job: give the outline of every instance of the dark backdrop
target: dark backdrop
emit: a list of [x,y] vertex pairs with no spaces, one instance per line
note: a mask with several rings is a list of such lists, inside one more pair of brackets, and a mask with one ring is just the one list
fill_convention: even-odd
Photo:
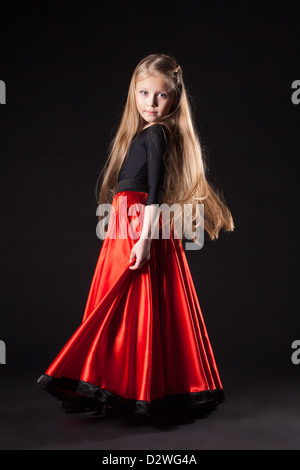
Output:
[[299,3],[295,2],[156,2],[104,5],[100,2],[52,2],[39,8],[36,3],[11,1],[1,15],[0,79],[5,81],[7,89],[7,104],[0,107],[1,181],[1,238],[2,292],[0,338],[6,342],[8,363],[0,369],[2,385],[8,375],[27,374],[31,379],[38,378],[80,323],[101,244],[96,235],[96,213],[95,186],[124,105],[131,75],[137,63],[147,54],[160,52],[173,55],[182,66],[197,125],[208,159],[210,180],[222,190],[233,215],[236,227],[233,233],[221,233],[219,240],[212,242],[206,237],[203,249],[186,253],[225,389],[246,392],[248,387],[261,387],[262,379],[274,386],[299,378],[300,367],[291,363],[291,342],[300,338],[297,297],[298,177],[296,166],[299,149],[299,126],[300,106],[292,103],[292,81],[300,79],[299,60]]

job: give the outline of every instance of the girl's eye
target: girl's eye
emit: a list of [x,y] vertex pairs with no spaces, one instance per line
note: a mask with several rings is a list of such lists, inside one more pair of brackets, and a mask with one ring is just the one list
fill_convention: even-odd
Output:
[[[169,96],[165,93],[159,93],[158,95],[163,98],[167,98]],[[144,90],[140,90],[140,94],[144,96],[145,96],[149,93],[148,92]]]

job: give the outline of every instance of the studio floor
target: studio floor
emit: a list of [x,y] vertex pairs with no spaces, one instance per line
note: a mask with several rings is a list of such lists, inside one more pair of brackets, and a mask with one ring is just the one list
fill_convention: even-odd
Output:
[[6,450],[160,450],[300,450],[300,403],[298,386],[296,382],[289,383],[282,381],[276,384],[260,381],[258,386],[252,387],[246,384],[238,389],[231,384],[233,390],[227,390],[225,402],[214,412],[206,418],[195,420],[180,418],[176,419],[120,418],[109,419],[89,414],[66,414],[61,408],[60,402],[34,385],[34,377],[18,379],[5,377],[0,389],[0,449]]

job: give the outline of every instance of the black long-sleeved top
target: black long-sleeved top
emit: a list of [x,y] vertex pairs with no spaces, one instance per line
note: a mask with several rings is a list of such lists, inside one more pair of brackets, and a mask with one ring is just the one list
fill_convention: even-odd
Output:
[[131,143],[125,159],[123,163],[119,174],[118,181],[129,179],[135,179],[147,184],[148,188],[148,196],[145,205],[158,204],[162,202],[165,190],[165,179],[166,169],[163,158],[166,151],[167,141],[161,124],[154,124],[143,129]]

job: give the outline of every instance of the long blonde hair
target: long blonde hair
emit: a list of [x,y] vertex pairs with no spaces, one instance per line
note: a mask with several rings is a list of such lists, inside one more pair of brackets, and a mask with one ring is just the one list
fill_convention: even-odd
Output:
[[[161,74],[165,77],[166,84],[175,94],[175,99],[169,113],[158,121],[166,130],[168,137],[168,148],[165,156],[166,174],[164,198],[162,202],[171,206],[175,204],[180,207],[181,214],[170,214],[171,229],[174,228],[175,217],[179,217],[182,221],[182,238],[185,238],[184,218],[183,216],[184,206],[188,204],[192,209],[192,221],[194,229],[200,223],[204,223],[204,228],[212,240],[217,239],[222,228],[226,231],[234,231],[233,218],[222,196],[206,178],[207,166],[193,120],[190,104],[184,83],[182,70],[174,58],[164,54],[151,54],[140,61],[133,73],[130,84],[126,103],[118,129],[110,145],[109,156],[98,179],[97,184],[102,180],[101,186],[97,200],[98,204],[111,203],[116,191],[116,187],[120,170],[133,138],[140,132],[145,124],[137,109],[135,95],[136,83],[150,75]],[[204,204],[204,220],[199,222],[198,204]]]

